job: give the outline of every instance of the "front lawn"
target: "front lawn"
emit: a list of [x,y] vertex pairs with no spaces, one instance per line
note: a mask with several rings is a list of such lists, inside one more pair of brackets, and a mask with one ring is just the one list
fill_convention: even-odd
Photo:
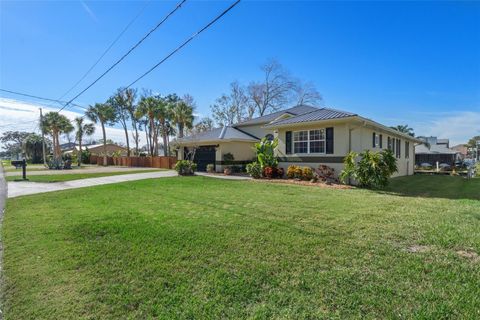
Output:
[[[154,179],[57,192],[9,199],[3,225],[5,288],[3,308],[5,319],[186,319],[254,318],[329,319],[364,318],[474,319],[480,317],[480,260],[476,254],[480,252],[480,200],[469,188],[480,190],[480,179],[471,180],[472,186],[463,188],[464,180],[451,180],[431,176],[422,181],[438,191],[426,194],[414,177],[395,180],[388,192],[377,192],[357,189],[341,190],[246,181],[228,181],[203,177],[185,177]],[[453,186],[466,195],[453,196],[439,191]]]
[[[85,173],[69,173],[63,174],[41,175],[27,175],[27,179],[31,182],[58,182],[76,180],[90,178],[102,177],[120,175],[131,174],[160,171],[162,169],[148,169],[144,170],[127,171],[111,172]],[[13,181],[21,179],[21,176],[7,176],[6,179],[8,181]],[[18,181],[19,184],[23,181]]]

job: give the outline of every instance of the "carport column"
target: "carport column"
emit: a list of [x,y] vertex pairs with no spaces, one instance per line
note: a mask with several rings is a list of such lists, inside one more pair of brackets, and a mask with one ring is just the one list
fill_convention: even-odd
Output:
[[216,147],[215,159],[216,163],[215,168],[216,168],[216,172],[223,172],[223,166],[220,164],[223,159],[222,154],[221,146],[219,143],[218,147]]
[[180,146],[178,150],[178,155],[177,160],[184,160],[184,148],[185,148],[184,146]]

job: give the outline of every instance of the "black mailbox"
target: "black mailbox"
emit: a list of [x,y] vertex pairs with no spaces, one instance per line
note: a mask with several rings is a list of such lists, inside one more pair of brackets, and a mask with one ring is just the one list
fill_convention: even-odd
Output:
[[22,172],[23,180],[27,180],[26,175],[26,168],[27,164],[25,159],[21,160],[13,160],[12,159],[11,164],[17,168],[21,167],[22,168]]

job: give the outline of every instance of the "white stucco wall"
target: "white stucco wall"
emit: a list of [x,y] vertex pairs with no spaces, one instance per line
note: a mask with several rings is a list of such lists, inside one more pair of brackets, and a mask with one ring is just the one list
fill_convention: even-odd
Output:
[[[405,158],[405,138],[399,135],[396,135],[379,127],[371,127],[363,124],[357,121],[334,121],[313,125],[299,125],[286,128],[279,128],[274,135],[279,138],[278,156],[290,158],[295,157],[301,157],[302,162],[281,162],[280,166],[285,169],[292,164],[316,168],[321,164],[334,168],[337,176],[343,168],[343,163],[338,163],[339,157],[343,158],[347,155],[349,151],[361,152],[365,150],[369,150],[377,152],[387,148],[387,137],[398,139],[401,141],[401,157],[397,159],[398,172],[393,175],[396,176],[413,175],[414,171],[414,142],[410,140],[410,153],[409,158]],[[286,155],[285,148],[285,133],[288,131],[294,131],[318,129],[323,129],[330,127],[334,128],[334,154],[294,154]],[[373,147],[373,131],[377,134],[382,134],[383,141],[382,148],[378,147]],[[325,160],[324,162],[308,161],[308,158],[319,157]]]

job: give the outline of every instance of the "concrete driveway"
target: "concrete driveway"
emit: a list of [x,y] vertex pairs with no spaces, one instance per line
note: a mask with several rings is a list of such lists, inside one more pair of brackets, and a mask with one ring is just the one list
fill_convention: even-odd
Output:
[[8,198],[12,198],[20,196],[57,191],[94,186],[108,184],[139,180],[156,178],[173,177],[177,176],[176,172],[172,170],[163,171],[129,174],[104,177],[91,178],[60,182],[50,183],[28,182],[20,181],[22,182],[8,182]]

